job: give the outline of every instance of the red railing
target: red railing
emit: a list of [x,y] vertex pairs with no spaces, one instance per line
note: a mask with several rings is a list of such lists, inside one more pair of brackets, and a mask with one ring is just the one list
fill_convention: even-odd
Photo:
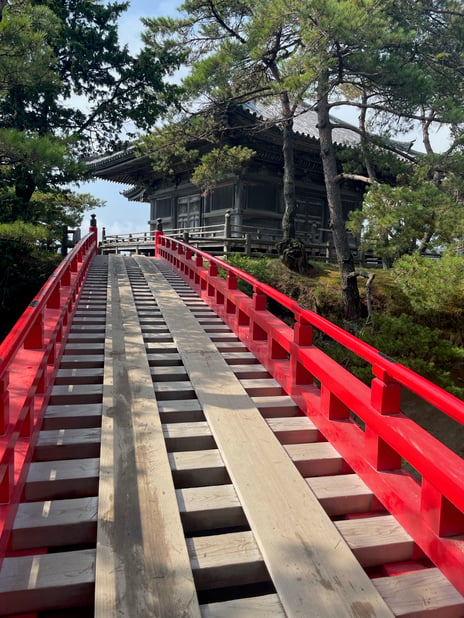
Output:
[[55,270],[22,315],[0,346],[0,566],[6,550],[8,538],[20,498],[28,467],[38,436],[45,406],[47,402],[79,294],[92,258],[97,253],[97,229],[91,226],[90,233],[81,240]]
[[[464,424],[464,403],[460,400],[318,315],[246,273],[193,247],[156,232],[156,255],[170,263],[230,327],[317,426],[325,438],[331,442],[348,464],[366,483],[385,507],[400,523],[416,542],[418,546],[464,595],[464,460],[445,446],[401,412],[401,394],[403,386],[460,423]],[[372,366],[373,378],[369,387],[313,344],[314,327],[363,359]],[[268,299],[275,301],[293,314],[294,326],[289,326],[266,309]],[[238,279],[248,283],[253,289],[252,298],[238,290]],[[414,476],[404,468],[404,460],[418,472]],[[218,268],[225,269],[226,279],[218,275]],[[362,424],[353,419],[352,412],[361,420]]]

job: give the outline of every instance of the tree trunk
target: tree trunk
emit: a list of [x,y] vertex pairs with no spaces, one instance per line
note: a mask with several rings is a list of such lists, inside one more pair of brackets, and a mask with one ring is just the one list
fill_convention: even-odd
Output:
[[293,239],[296,235],[295,223],[296,209],[295,178],[294,150],[293,127],[293,115],[289,101],[288,94],[285,92],[280,95],[281,102],[281,106],[284,119],[283,126],[283,151],[284,167],[283,184],[284,206],[284,213],[282,219],[282,232],[283,240]]
[[335,251],[340,272],[342,297],[344,306],[345,318],[353,321],[359,319],[361,312],[361,302],[356,277],[348,277],[355,269],[353,256],[349,246],[348,235],[346,230],[340,188],[337,179],[338,171],[335,150],[332,140],[332,134],[330,124],[328,98],[326,91],[325,83],[320,83],[320,95],[317,107],[319,138],[324,176]]

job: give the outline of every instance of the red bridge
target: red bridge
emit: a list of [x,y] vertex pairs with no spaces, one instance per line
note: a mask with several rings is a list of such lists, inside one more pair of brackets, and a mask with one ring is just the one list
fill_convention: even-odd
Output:
[[[464,420],[464,403],[255,278],[186,244],[157,233],[155,258],[97,255],[97,229],[93,229],[61,263],[0,347],[0,615],[29,617],[87,616],[168,617],[278,617],[464,616],[464,461],[401,412],[401,392],[405,388],[462,424]],[[314,328],[370,363],[374,378],[368,387],[313,344]],[[270,312],[271,301],[284,307],[290,317],[287,324]],[[239,280],[249,285],[249,295],[238,288]]]

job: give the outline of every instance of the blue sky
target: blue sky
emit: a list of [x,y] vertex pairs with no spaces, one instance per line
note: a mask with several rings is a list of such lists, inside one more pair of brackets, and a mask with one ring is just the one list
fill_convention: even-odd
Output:
[[[84,193],[89,193],[106,201],[106,207],[95,211],[99,230],[105,227],[107,234],[115,234],[134,233],[148,231],[149,203],[129,202],[121,193],[130,187],[116,183],[100,180],[87,183],[81,183],[77,191]],[[132,0],[129,8],[120,20],[119,34],[121,43],[126,43],[135,54],[141,47],[140,35],[143,29],[139,18],[172,15],[176,15],[176,7],[182,5],[182,0],[175,2],[171,0]],[[447,141],[445,129],[441,129],[438,133],[432,134],[433,143],[437,150],[445,150]],[[415,149],[421,150],[421,138],[413,132],[398,138],[406,140],[416,137]],[[82,228],[83,232],[87,231],[90,219],[90,213],[84,217]],[[356,116],[352,114],[347,116],[343,115],[344,119],[357,125]],[[340,114],[339,109],[336,114]]]

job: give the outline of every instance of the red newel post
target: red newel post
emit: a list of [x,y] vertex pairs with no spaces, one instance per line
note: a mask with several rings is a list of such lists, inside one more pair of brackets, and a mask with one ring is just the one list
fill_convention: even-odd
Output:
[[92,214],[91,216],[89,229],[89,233],[92,233],[94,237],[95,247],[96,247],[96,251],[98,251],[98,231],[96,218],[95,214]]
[[161,257],[161,239],[163,235],[162,224],[162,223],[161,219],[157,219],[157,227],[155,233],[155,257]]

